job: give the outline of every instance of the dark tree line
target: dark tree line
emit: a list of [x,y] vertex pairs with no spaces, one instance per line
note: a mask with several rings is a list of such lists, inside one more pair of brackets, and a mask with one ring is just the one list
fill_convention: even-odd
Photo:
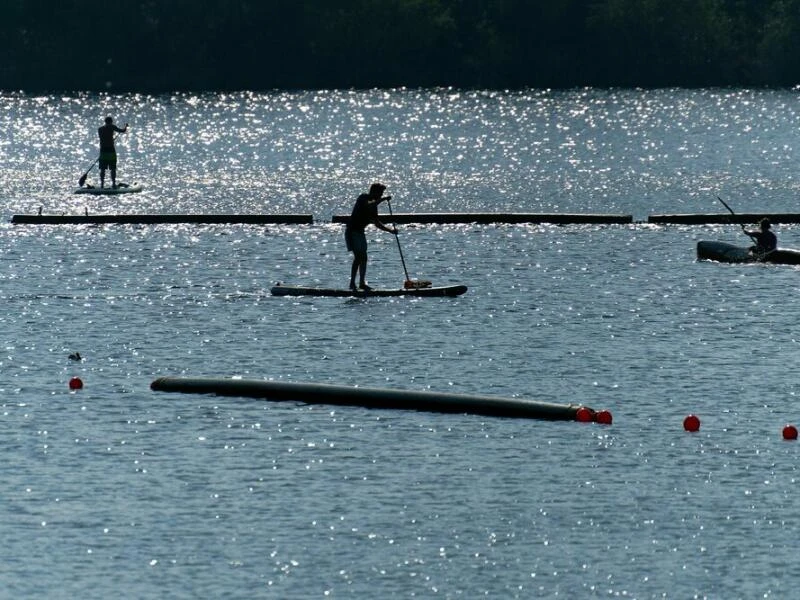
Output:
[[0,89],[35,93],[54,91],[136,91],[145,92],[448,86],[495,89],[533,87],[790,86],[800,82],[800,0],[121,0],[105,3],[94,0],[1,0],[0,11]]

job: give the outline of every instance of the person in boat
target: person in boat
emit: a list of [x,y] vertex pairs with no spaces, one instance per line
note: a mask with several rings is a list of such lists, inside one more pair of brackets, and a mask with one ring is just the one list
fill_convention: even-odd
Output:
[[758,256],[763,256],[777,249],[777,237],[771,230],[771,221],[767,218],[762,218],[759,224],[759,230],[749,231],[744,231],[756,243],[748,249],[751,253]]
[[345,240],[347,249],[353,253],[353,258],[349,286],[351,290],[356,290],[356,274],[360,275],[358,289],[363,290],[371,290],[365,279],[368,257],[365,229],[370,223],[384,231],[397,235],[397,228],[385,225],[378,217],[378,205],[385,200],[389,200],[392,196],[382,197],[386,187],[379,183],[373,183],[370,187],[369,192],[358,196],[345,230]]
[[111,172],[112,188],[116,188],[117,156],[115,146],[115,133],[125,133],[128,128],[128,123],[122,129],[115,125],[111,116],[106,116],[104,125],[98,128],[98,132],[100,143],[100,155],[99,159],[100,179],[100,187],[104,188],[105,174],[107,168]]

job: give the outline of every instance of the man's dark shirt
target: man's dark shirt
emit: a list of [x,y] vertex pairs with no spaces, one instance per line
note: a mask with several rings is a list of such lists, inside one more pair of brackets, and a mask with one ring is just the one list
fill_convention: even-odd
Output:
[[378,218],[378,208],[376,203],[372,202],[369,194],[361,194],[357,199],[353,208],[347,227],[354,231],[363,231],[367,226]]
[[109,125],[104,125],[98,128],[98,133],[100,140],[100,152],[115,152],[114,137],[114,132],[123,133],[124,131],[115,125],[111,124]]
[[756,239],[756,246],[759,251],[766,252],[771,252],[777,248],[777,239],[775,235],[772,231],[767,230],[763,231],[750,232],[750,235]]

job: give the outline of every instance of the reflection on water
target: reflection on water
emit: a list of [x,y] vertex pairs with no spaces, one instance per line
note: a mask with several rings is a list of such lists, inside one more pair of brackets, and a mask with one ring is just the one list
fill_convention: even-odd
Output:
[[[7,211],[32,212],[41,204],[50,212],[78,212],[88,202],[93,212],[143,210],[157,212],[275,212],[310,213],[324,219],[347,208],[352,197],[371,180],[385,180],[401,208],[410,211],[447,211],[604,212],[633,214],[638,220],[653,212],[705,212],[719,210],[712,200],[718,192],[735,201],[738,210],[751,212],[766,204],[776,211],[791,209],[795,188],[793,133],[799,126],[793,91],[701,90],[626,91],[580,90],[565,92],[536,91],[508,93],[442,90],[377,90],[369,92],[254,93],[158,96],[110,96],[32,97],[9,95],[0,98],[0,124],[8,134],[0,147]],[[96,128],[106,113],[131,124],[131,131],[120,139],[120,174],[127,182],[143,182],[149,191],[142,195],[109,200],[76,198],[68,193],[96,156]]]
[[[791,267],[697,263],[693,252],[698,239],[742,240],[738,227],[490,225],[407,226],[400,233],[411,277],[469,285],[468,294],[454,299],[390,299],[272,298],[268,290],[276,281],[331,286],[347,283],[350,259],[331,214],[348,212],[356,194],[375,178],[388,182],[396,211],[630,212],[718,212],[717,192],[743,212],[792,210],[793,93],[762,91],[597,91],[502,93],[411,90],[149,97],[88,96],[31,98],[14,95],[0,97],[0,120],[8,134],[0,143],[5,214],[35,211],[114,212],[301,212],[321,216],[315,224],[298,226],[0,226],[0,296],[7,308],[0,316],[0,448],[5,458],[2,531],[9,557],[3,588],[15,597],[171,597],[459,596],[540,597],[771,597],[792,583],[796,446],[779,440],[782,425],[793,420],[797,270]],[[148,384],[159,375],[251,377],[526,397],[611,409],[613,427],[359,409],[153,393]],[[68,191],[95,156],[94,129],[107,112],[133,126],[120,148],[122,177],[146,182],[147,192],[117,198],[76,198]],[[405,277],[393,238],[370,232],[370,281],[378,286],[400,286]],[[701,432],[688,436],[680,425],[689,411],[701,415]],[[800,247],[795,226],[775,227],[782,245]],[[86,386],[70,393],[66,381],[77,374]]]

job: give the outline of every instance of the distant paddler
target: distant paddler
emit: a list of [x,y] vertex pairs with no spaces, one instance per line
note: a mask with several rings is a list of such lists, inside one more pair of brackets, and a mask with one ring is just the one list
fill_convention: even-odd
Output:
[[100,142],[99,169],[100,167],[100,187],[104,188],[105,173],[106,169],[110,170],[112,182],[112,189],[116,189],[117,155],[115,145],[115,133],[125,133],[128,128],[127,122],[124,127],[120,128],[115,125],[111,116],[106,116],[104,125],[98,128],[98,134]]
[[745,230],[745,233],[756,243],[748,249],[755,256],[762,257],[772,252],[777,249],[777,237],[771,230],[771,223],[769,218],[764,217],[759,223],[759,230],[753,230],[749,231]]
[[[777,249],[777,237],[771,230],[771,223],[768,217],[763,217],[759,223],[759,230],[754,230],[748,231],[743,224],[740,223],[741,230],[754,241],[754,245],[748,248],[748,251],[755,257],[760,260]],[[718,199],[732,215],[737,216],[733,210],[721,197],[717,196]]]

